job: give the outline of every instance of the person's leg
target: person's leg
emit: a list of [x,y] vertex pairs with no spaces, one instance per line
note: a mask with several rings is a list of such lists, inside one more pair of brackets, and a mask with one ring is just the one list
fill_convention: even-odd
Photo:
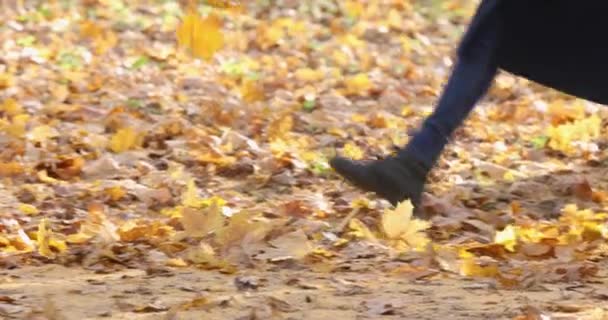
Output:
[[450,136],[465,120],[481,97],[485,94],[497,72],[495,37],[490,34],[482,43],[478,43],[471,52],[471,56],[463,56],[459,58],[448,82],[433,113],[425,120],[419,132],[413,136],[410,142],[400,153],[414,156],[428,167],[433,167],[447,143]]
[[500,21],[486,23],[483,30],[476,30],[475,41],[469,41],[466,48],[459,51],[459,58],[435,110],[425,121],[421,129],[403,149],[396,156],[371,162],[355,161],[340,157],[333,158],[330,163],[334,170],[361,189],[374,192],[379,196],[388,200],[394,205],[406,199],[411,199],[415,206],[419,204],[428,172],[434,165],[448,141],[448,137],[459,127],[469,114],[477,102],[487,91],[497,71],[497,50],[500,39]]

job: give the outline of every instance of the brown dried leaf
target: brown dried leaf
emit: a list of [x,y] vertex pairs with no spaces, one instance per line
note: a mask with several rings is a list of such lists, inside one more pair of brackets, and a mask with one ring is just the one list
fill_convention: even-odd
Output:
[[212,232],[216,232],[224,226],[225,218],[222,212],[222,208],[215,203],[213,203],[210,207],[203,209],[196,209],[187,207],[182,210],[182,215],[181,222],[187,236],[196,237],[203,237]]

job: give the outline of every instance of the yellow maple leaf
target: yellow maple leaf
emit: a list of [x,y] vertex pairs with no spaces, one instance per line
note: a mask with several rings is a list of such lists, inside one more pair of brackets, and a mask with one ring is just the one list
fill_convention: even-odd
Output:
[[351,17],[356,18],[360,17],[365,10],[365,8],[361,2],[357,1],[346,1],[342,4],[344,5],[344,9],[347,15]]
[[571,123],[562,124],[557,126],[551,126],[547,128],[547,135],[550,139],[548,143],[549,147],[563,152],[568,154],[572,153],[574,149],[573,142],[578,141],[587,141],[598,138],[600,136],[601,128],[601,119],[597,115],[593,115],[588,118],[577,120]]
[[359,95],[365,95],[373,86],[373,84],[366,73],[360,73],[353,76],[346,78],[344,82],[346,94]]
[[235,267],[227,261],[217,256],[215,250],[208,244],[204,242],[200,242],[198,246],[191,248],[187,252],[187,260],[204,268],[209,269],[219,269],[227,273],[232,273],[236,271]]
[[407,35],[403,35],[399,38],[400,40],[402,50],[405,55],[409,55],[412,52],[413,48],[413,43],[414,43],[413,39],[407,36]]
[[14,83],[15,82],[12,75],[8,73],[0,73],[0,89],[5,89],[8,87],[12,86]]
[[[207,198],[200,197],[198,188],[195,182],[192,178],[187,181],[186,187],[186,191],[182,195],[182,205],[185,207],[198,208],[213,207],[221,209],[226,203],[226,201],[220,197],[214,196]],[[182,216],[184,210],[180,210],[181,212],[179,216]]]
[[103,204],[97,203],[91,203],[88,208],[88,218],[84,223],[80,225],[80,229],[77,233],[69,235],[66,238],[67,242],[71,243],[80,244],[87,242],[95,237],[98,240],[108,243],[112,243],[120,239],[120,236],[117,232],[117,227],[105,216]]
[[112,201],[117,201],[121,199],[127,195],[127,191],[122,187],[118,185],[116,185],[111,187],[104,189],[104,193],[109,196]]
[[344,155],[353,159],[358,160],[362,159],[364,155],[363,151],[356,145],[352,143],[349,142],[344,145],[343,150]]
[[76,244],[80,244],[84,243],[88,241],[96,235],[94,234],[79,232],[77,233],[71,234],[66,237],[66,241],[69,243]]
[[5,132],[14,137],[20,138],[23,137],[26,131],[26,125],[30,118],[29,114],[18,114],[11,117],[10,121],[5,119],[0,119],[0,131]]
[[54,237],[52,237],[49,242],[50,247],[54,248],[59,252],[63,252],[67,250],[67,245],[65,241],[63,240],[58,239]]
[[193,37],[192,33],[194,29],[194,25],[200,20],[200,16],[196,10],[195,6],[190,5],[188,10],[186,14],[183,18],[181,22],[176,31],[176,35],[179,46],[182,46],[188,48],[192,47]]
[[9,99],[4,100],[2,104],[0,106],[0,111],[4,112],[6,115],[13,116],[22,113],[23,109],[23,108],[16,100],[12,98],[7,98]]
[[395,9],[391,9],[388,14],[387,19],[386,17],[386,22],[390,27],[395,28],[397,29],[402,28],[404,20],[399,11]]
[[218,8],[228,8],[232,7],[240,5],[239,4],[239,3],[235,1],[225,0],[207,0],[205,1],[207,5]]
[[118,153],[137,148],[142,145],[144,138],[143,134],[142,134],[131,127],[119,129],[112,137],[110,143],[110,148],[113,152]]
[[462,258],[460,268],[460,274],[464,276],[492,277],[496,277],[499,273],[498,264],[494,261],[484,261],[483,259],[475,257],[474,255],[469,252],[464,251],[460,253],[460,257]]
[[110,30],[107,30],[95,23],[95,21],[90,20],[86,20],[80,23],[80,32],[81,36],[86,37],[92,39],[95,49],[98,54],[103,54],[110,48],[116,45],[118,38],[115,33]]
[[270,140],[281,138],[286,138],[291,131],[294,125],[294,120],[292,114],[285,114],[277,117],[270,122],[267,129],[267,132]]
[[34,206],[30,204],[27,204],[23,203],[19,205],[19,210],[25,214],[28,215],[35,215],[39,213],[39,210]]
[[118,37],[115,33],[110,30],[106,30],[103,36],[95,39],[94,42],[95,49],[96,53],[100,55],[103,54],[118,43]]
[[358,219],[356,218],[352,218],[349,223],[349,228],[352,230],[348,233],[353,237],[363,239],[370,240],[374,241],[378,239],[376,237],[373,233],[365,224]]
[[59,132],[54,128],[50,126],[46,125],[42,125],[34,128],[30,130],[31,131],[27,134],[27,138],[31,141],[37,143],[43,143],[47,141],[49,139],[59,136]]
[[258,81],[246,79],[244,80],[240,89],[243,100],[250,103],[263,100],[265,97],[264,93],[263,88]]
[[258,26],[256,32],[256,41],[262,49],[266,50],[267,49],[278,44],[285,36],[285,32],[283,24],[274,23],[270,24],[265,22],[261,22]]
[[103,28],[97,25],[94,21],[90,20],[85,20],[80,23],[79,28],[80,26],[80,35],[84,37],[88,37],[93,38],[100,36],[103,32]]
[[136,241],[140,239],[147,239],[149,240],[154,238],[161,239],[167,238],[174,235],[174,229],[170,226],[164,224],[159,221],[150,222],[142,220],[129,220],[118,228],[117,232],[122,241]]
[[584,104],[580,103],[566,103],[563,99],[559,99],[554,101],[549,104],[547,112],[550,117],[551,124],[556,125],[566,122],[570,120],[577,120],[585,118],[585,108]]
[[202,207],[204,199],[199,196],[199,191],[194,180],[195,179],[189,179],[186,186],[186,190],[182,196],[182,203],[184,206],[198,208]]
[[336,50],[331,53],[331,59],[332,57],[334,63],[343,68],[346,68],[351,62],[351,57],[345,52],[341,50]]
[[190,49],[191,53],[196,57],[208,60],[212,57],[214,53],[223,47],[224,43],[223,35],[220,30],[221,23],[218,17],[214,15],[210,15],[203,19],[195,8],[191,7],[183,18],[182,22],[177,29],[176,34],[179,46]]
[[300,68],[296,70],[295,69],[294,75],[299,81],[308,82],[314,82],[322,80],[325,76],[325,74],[320,70],[316,70],[309,68]]
[[354,209],[368,209],[372,207],[368,198],[362,197],[361,197],[353,200],[350,204],[350,206]]
[[557,238],[559,235],[559,227],[553,224],[545,226],[539,225],[540,226],[523,227],[517,227],[517,239],[521,242],[537,243],[545,239]]
[[413,205],[409,199],[398,204],[395,209],[385,209],[381,223],[384,234],[391,245],[396,249],[401,251],[410,250],[423,250],[430,241],[424,231],[430,227],[430,222],[418,219],[412,217],[413,211]]
[[68,97],[70,93],[70,91],[67,85],[63,84],[50,84],[49,86],[49,90],[52,96],[59,101],[65,101]]
[[223,9],[227,9],[231,12],[240,12],[243,10],[242,5],[240,1],[222,0],[206,0],[206,4],[213,7]]
[[186,262],[181,258],[171,258],[167,260],[166,264],[167,266],[176,267],[184,267],[188,266],[187,262]]
[[503,245],[505,249],[512,252],[516,250],[514,248],[517,243],[517,234],[516,229],[513,225],[509,225],[501,231],[496,232],[494,242]]
[[55,248],[57,251],[62,252],[66,250],[67,246],[64,241],[55,238],[51,229],[50,228],[48,220],[45,218],[40,221],[38,226],[37,235],[37,239],[38,253],[45,257],[52,259],[57,255],[53,252],[51,248]]

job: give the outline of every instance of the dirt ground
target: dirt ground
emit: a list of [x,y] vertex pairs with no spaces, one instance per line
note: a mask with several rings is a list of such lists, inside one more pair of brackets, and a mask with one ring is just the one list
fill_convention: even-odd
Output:
[[166,270],[156,274],[149,274],[141,270],[126,270],[114,273],[100,274],[80,269],[50,265],[5,271],[0,272],[0,316],[4,319],[270,319],[307,319],[314,320],[339,319],[607,319],[608,315],[602,309],[608,296],[605,283],[578,285],[574,284],[546,285],[537,291],[496,290],[491,284],[466,279],[412,280],[371,271],[327,274],[292,270],[257,271],[232,275],[193,269]]

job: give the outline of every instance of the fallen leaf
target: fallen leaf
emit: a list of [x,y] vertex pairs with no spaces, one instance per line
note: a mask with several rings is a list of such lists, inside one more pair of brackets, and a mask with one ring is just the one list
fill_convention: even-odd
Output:
[[181,258],[170,258],[172,259],[168,259],[166,263],[167,266],[176,267],[185,267],[189,265]]
[[348,223],[350,231],[349,234],[350,235],[356,238],[369,240],[374,241],[378,240],[377,239],[373,232],[362,222],[358,219],[356,218],[352,218]]
[[480,258],[475,257],[471,254],[465,254],[461,255],[461,263],[460,274],[464,276],[489,277],[495,277],[499,274],[498,263],[494,260],[488,257]]
[[59,252],[66,251],[67,247],[64,241],[55,238],[51,229],[50,230],[50,225],[47,219],[43,218],[40,222],[38,226],[37,236],[36,240],[37,240],[38,253],[43,256],[47,258],[52,259],[56,257],[56,253],[51,249],[53,248]]
[[207,307],[213,304],[213,300],[212,302],[208,297],[204,296],[199,296],[186,302],[180,304],[178,308],[180,310],[184,310],[184,311],[188,310],[199,309]]
[[535,257],[539,257],[544,256],[551,253],[553,249],[550,245],[541,243],[525,243],[521,245],[521,252],[528,256]]
[[186,235],[193,237],[201,237],[205,236],[211,232],[215,232],[224,226],[225,219],[222,213],[221,207],[214,203],[212,206],[204,209],[185,208],[182,212],[181,224],[184,228]]
[[24,173],[25,171],[23,165],[17,162],[0,162],[0,176],[7,177],[16,176]]
[[200,242],[199,245],[188,250],[187,255],[187,260],[203,268],[208,269],[219,269],[225,272],[230,273],[235,272],[235,267],[230,263],[224,259],[218,257],[214,249],[208,244],[204,242]]
[[501,231],[496,231],[494,242],[502,245],[509,251],[514,252],[517,244],[517,233],[515,228],[513,225],[509,225]]
[[349,77],[344,80],[345,84],[345,93],[352,95],[366,95],[369,90],[372,89],[373,85],[367,74],[360,73],[353,76]]
[[113,152],[118,153],[134,149],[139,147],[142,145],[144,137],[142,133],[131,127],[120,129],[112,136],[109,147]]
[[248,241],[250,245],[263,239],[267,234],[272,226],[271,224],[267,224],[257,221],[252,221],[253,213],[249,212],[239,212],[230,217],[228,224],[220,229],[216,233],[216,240],[224,250],[244,244],[243,241]]
[[209,60],[213,54],[224,46],[224,40],[223,35],[220,30],[221,26],[221,22],[217,16],[212,13],[203,19],[194,7],[188,10],[176,32],[179,46],[189,49],[194,56],[202,59]]
[[355,160],[359,160],[363,158],[364,154],[364,152],[356,145],[352,143],[348,142],[344,146],[342,151],[345,156],[351,158]]
[[400,251],[413,250],[424,250],[430,241],[425,232],[426,229],[430,228],[430,223],[426,221],[420,220],[412,217],[413,211],[413,206],[410,200],[399,203],[395,209],[386,209],[382,216],[382,229],[386,238],[391,246]]
[[35,143],[44,143],[48,140],[59,136],[59,132],[54,128],[50,126],[46,125],[42,125],[34,128],[30,130],[28,134],[26,135],[29,140]]
[[28,215],[35,215],[39,213],[39,210],[34,206],[30,204],[20,204],[19,206],[19,210],[25,214]]
[[283,235],[269,242],[273,247],[268,249],[263,254],[257,255],[257,258],[262,259],[276,260],[293,259],[298,260],[302,259],[311,253],[314,248],[308,239],[305,233],[301,230],[297,230]]
[[146,305],[140,306],[135,307],[134,312],[139,313],[153,313],[165,311],[169,310],[169,308],[161,303],[159,302],[154,302]]

